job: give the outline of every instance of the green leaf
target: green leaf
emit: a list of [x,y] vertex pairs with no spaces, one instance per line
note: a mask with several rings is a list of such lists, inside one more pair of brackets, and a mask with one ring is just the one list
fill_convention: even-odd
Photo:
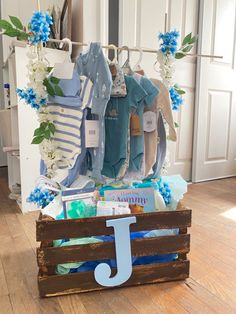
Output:
[[64,94],[60,86],[59,85],[55,85],[55,92],[57,96],[62,96],[63,98]]
[[50,83],[49,83],[48,79],[45,79],[43,82],[43,83],[47,90],[47,93],[52,96],[55,96],[55,92],[54,89]]
[[52,76],[51,78],[50,76],[50,81],[54,84],[58,84],[60,81],[61,80],[56,77]]
[[52,71],[53,67],[47,67],[47,72],[50,73]]
[[19,37],[18,35],[19,40],[27,40],[29,35],[28,34],[24,32],[20,32]]
[[54,135],[54,134],[56,130],[56,129],[55,125],[53,123],[49,123],[48,128],[53,135]]
[[0,19],[0,28],[2,29],[6,29],[7,30],[12,28],[12,25],[7,21],[3,19]]
[[44,140],[44,136],[37,136],[35,137],[34,137],[31,143],[32,144],[39,144]]
[[47,129],[44,133],[44,138],[49,139],[50,139],[51,135],[50,130]]
[[198,36],[194,36],[194,38],[193,36],[189,42],[189,44],[192,44],[196,42],[198,38]]
[[44,132],[45,131],[41,128],[37,128],[36,130],[35,128],[34,135],[34,136],[38,137],[36,136],[42,136]]
[[11,28],[12,29],[7,29],[4,33],[4,35],[6,35],[10,37],[16,37],[20,35],[20,32],[18,30]]
[[186,93],[185,91],[180,89],[176,89],[177,93],[180,95],[182,95]]
[[187,52],[191,51],[191,50],[193,47],[193,45],[189,45],[182,49],[183,52]]
[[192,33],[190,33],[184,37],[182,44],[184,47],[187,43],[188,44],[192,37]]
[[179,126],[177,122],[174,122],[175,129],[176,128],[180,127]]
[[176,59],[180,59],[186,56],[186,54],[181,52],[177,52],[175,55],[175,56]]
[[23,30],[23,25],[21,21],[19,20],[20,19],[14,16],[9,16],[10,19],[12,23],[17,29],[22,30]]
[[41,122],[40,127],[40,129],[45,130],[47,128],[48,124],[47,122]]

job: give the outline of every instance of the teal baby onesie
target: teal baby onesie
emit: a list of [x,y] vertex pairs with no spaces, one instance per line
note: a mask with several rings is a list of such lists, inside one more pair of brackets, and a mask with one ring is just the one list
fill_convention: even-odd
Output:
[[136,110],[139,104],[142,100],[147,94],[140,84],[136,81],[133,77],[125,76],[125,80],[127,91],[127,96],[118,98],[116,97],[111,97],[108,103],[105,116],[105,133],[106,137],[105,144],[105,151],[104,162],[102,171],[102,175],[112,178],[116,178],[122,166],[126,159],[127,155],[127,151],[128,129],[130,113]]
[[146,92],[146,96],[138,103],[136,110],[136,114],[139,116],[141,132],[141,135],[137,136],[131,136],[130,141],[130,156],[129,169],[127,169],[131,172],[134,171],[136,172],[140,170],[141,170],[143,160],[144,152],[144,139],[143,122],[143,118],[144,106],[148,107],[152,105],[155,99],[159,92],[158,88],[147,78],[143,76],[136,74],[134,74],[134,78]]

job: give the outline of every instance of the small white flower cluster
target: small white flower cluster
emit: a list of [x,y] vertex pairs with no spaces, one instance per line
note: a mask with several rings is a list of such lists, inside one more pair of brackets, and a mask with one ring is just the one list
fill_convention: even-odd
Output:
[[175,58],[173,55],[169,54],[164,54],[160,51],[158,51],[157,55],[157,59],[159,63],[160,75],[164,84],[168,88],[173,85],[172,80],[175,70]]
[[46,107],[44,107],[38,114],[38,119],[39,123],[46,122],[52,122],[53,124],[53,117],[48,111]]
[[54,176],[55,176],[56,171],[58,168],[58,163],[61,159],[61,155],[57,149],[56,145],[55,144],[52,140],[48,140],[44,139],[42,143],[39,146],[41,157],[45,164],[47,169],[47,175],[50,179],[51,178]]
[[48,66],[48,64],[45,60],[45,53],[43,48],[41,49],[36,48],[38,47],[33,46],[29,46],[27,56],[29,60],[27,65],[29,82],[28,83],[28,87],[33,88],[36,93],[39,100],[42,99],[46,99],[47,101],[47,93],[46,88],[43,84],[44,79],[46,78],[48,74],[47,70]]
[[[45,56],[46,54],[44,48],[40,47],[30,46],[27,55],[29,59],[27,67],[28,71],[28,79],[29,77],[28,87],[35,90],[36,94],[39,99],[45,99],[45,104],[43,104],[37,112],[38,118],[39,123],[47,122],[53,122],[53,117],[49,113],[46,106],[48,96],[46,88],[43,84],[44,79],[47,78],[48,74],[47,67],[48,69],[48,63]],[[49,139],[50,140],[44,139],[39,145],[41,157],[45,164],[47,169],[47,176],[51,179],[55,174],[58,167],[58,162],[61,158],[61,157],[53,140]]]

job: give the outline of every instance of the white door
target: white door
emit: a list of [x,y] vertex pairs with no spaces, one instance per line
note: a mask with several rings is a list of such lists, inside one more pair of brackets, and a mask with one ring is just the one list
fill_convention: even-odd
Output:
[[[177,0],[173,1],[163,0],[128,0],[130,1],[120,0],[119,25],[120,25],[119,34],[119,45],[126,45],[130,47],[135,46],[156,49],[159,47],[158,40],[158,33],[164,31],[165,17],[165,12],[168,12],[168,30],[179,30],[181,34],[181,41],[186,34],[190,32],[197,33],[198,15],[198,0]],[[174,119],[180,126],[178,130],[178,139],[177,143],[169,143],[170,167],[167,174],[181,174],[187,180],[191,180],[192,156],[193,120],[195,89],[195,77],[196,59],[192,58],[186,58],[182,61],[177,61],[175,80],[182,88],[186,90],[186,94],[184,98],[184,103],[179,112],[174,113]],[[145,53],[142,61],[142,65],[148,77],[158,78],[159,74],[152,68],[157,58],[154,54]],[[135,63],[138,58],[138,53],[132,53],[131,58],[131,63]]]
[[223,59],[210,58],[212,59],[201,58],[198,65],[197,89],[198,93],[196,101],[196,111],[193,174],[193,181],[200,181],[231,176],[236,175],[236,80],[235,57],[235,28],[236,30],[235,18],[236,0],[209,0],[207,1],[201,1],[201,12],[200,16],[202,17],[200,33],[201,42],[199,44],[199,52],[217,55],[223,55]]
[[8,165],[7,164],[7,158],[6,153],[3,153],[2,148],[3,144],[2,146],[2,139],[0,134],[0,167]]

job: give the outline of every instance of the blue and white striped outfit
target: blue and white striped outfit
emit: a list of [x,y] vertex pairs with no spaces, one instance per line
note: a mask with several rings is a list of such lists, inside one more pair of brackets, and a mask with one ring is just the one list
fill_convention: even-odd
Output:
[[[58,149],[61,153],[62,157],[58,163],[59,169],[59,177],[61,177],[60,170],[69,170],[63,172],[62,179],[67,186],[71,184],[78,174],[75,170],[76,163],[78,166],[78,157],[87,153],[84,144],[84,139],[81,139],[82,122],[84,118],[84,110],[86,107],[90,107],[92,102],[93,88],[91,81],[87,78],[81,78],[76,70],[73,72],[73,78],[70,80],[61,80],[59,84],[63,91],[64,96],[56,96],[50,97],[47,107],[48,110],[53,119],[56,129],[53,139]],[[41,174],[46,174],[46,168],[42,161],[40,170]]]

